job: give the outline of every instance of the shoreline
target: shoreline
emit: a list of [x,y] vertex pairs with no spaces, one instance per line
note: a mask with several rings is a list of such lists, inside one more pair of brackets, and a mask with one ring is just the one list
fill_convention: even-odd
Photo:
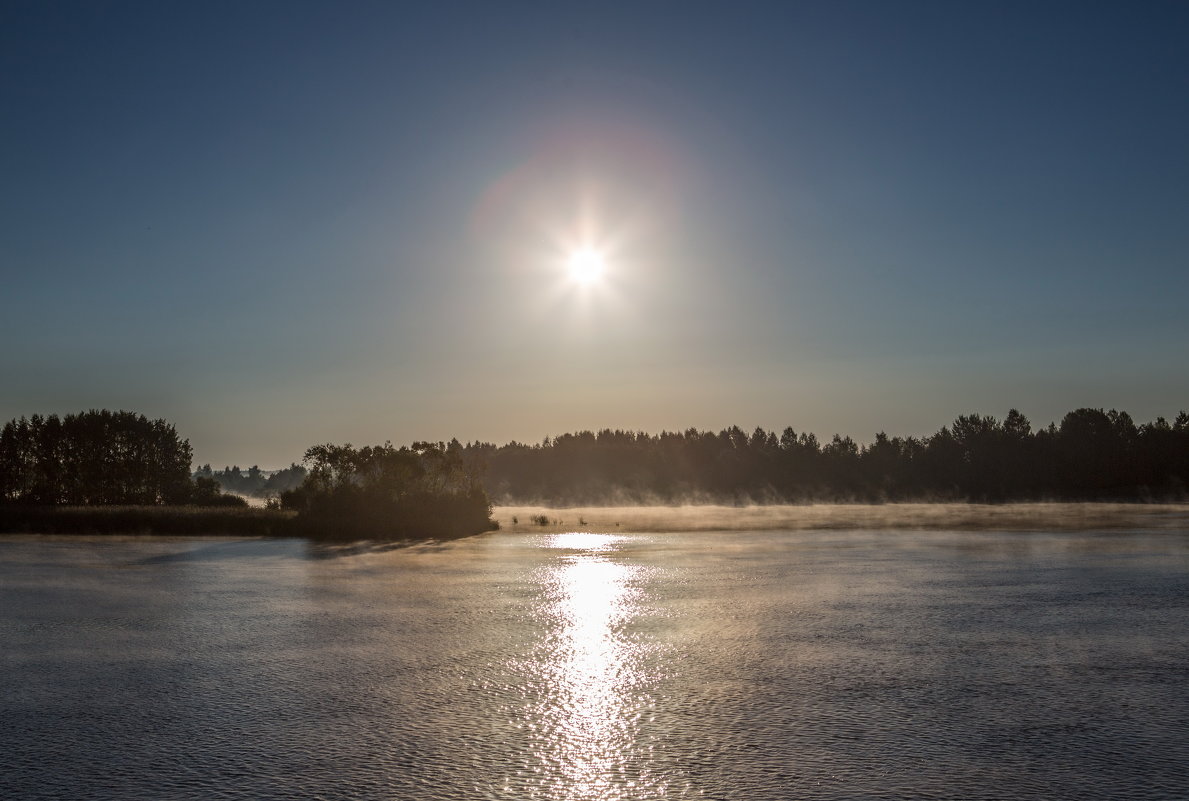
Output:
[[[934,530],[938,529],[1008,531],[1049,530],[1065,531],[1133,528],[1181,530],[1189,532],[1189,503],[1047,502],[971,503],[959,502],[907,503],[730,506],[720,505],[649,506],[580,506],[560,508],[535,505],[494,506],[493,516],[500,525],[500,531],[512,533],[578,531],[630,532],[766,530],[858,530],[871,529]],[[534,522],[532,518],[543,515],[550,521],[545,526]]]
[[[1189,503],[1051,502],[974,503],[940,502],[924,503],[765,505],[735,506],[708,504],[672,506],[592,506],[552,507],[537,505],[494,505],[492,515],[500,528],[486,533],[630,532],[784,530],[881,530],[1080,531],[1138,529],[1189,532]],[[241,537],[323,539],[311,536],[296,524],[294,513],[260,508],[180,507],[9,507],[0,507],[0,535],[87,536]],[[544,526],[533,519],[543,517],[548,521]]]
[[291,536],[292,513],[258,508],[236,507],[161,506],[28,507],[22,506],[0,506],[0,535],[25,534],[46,535],[143,536],[186,536],[283,537]]

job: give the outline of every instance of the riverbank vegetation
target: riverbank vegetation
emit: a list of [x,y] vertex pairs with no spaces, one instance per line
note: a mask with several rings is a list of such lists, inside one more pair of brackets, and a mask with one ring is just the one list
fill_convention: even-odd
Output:
[[1126,412],[1084,408],[1067,413],[1060,422],[1035,431],[1026,417],[1013,408],[1003,420],[978,414],[964,415],[929,437],[898,437],[879,432],[870,444],[861,445],[848,436],[836,435],[823,445],[814,434],[786,428],[780,433],[757,428],[749,435],[737,425],[716,433],[691,429],[681,432],[587,431],[550,438],[537,445],[450,444],[463,460],[485,467],[484,484],[498,504],[555,506],[708,503],[743,504],[916,501],[1183,501],[1189,484],[1189,415],[1182,411],[1171,424],[1162,418],[1138,426]]
[[343,539],[376,538],[386,539],[429,538],[442,539],[471,535],[495,528],[488,496],[455,450],[448,450],[443,443],[417,442],[411,447],[394,448],[391,444],[355,448],[349,445],[324,445],[310,448],[304,457],[310,473],[299,487],[281,494],[281,509],[295,513],[294,527],[309,537]]
[[[581,529],[598,514],[547,514],[541,507],[710,504],[898,503],[941,501],[949,503],[1186,501],[1189,478],[1189,414],[1137,425],[1126,412],[1079,408],[1039,431],[1014,408],[1004,419],[966,414],[928,437],[890,437],[881,431],[869,445],[837,434],[823,446],[814,434],[733,427],[715,433],[693,429],[657,434],[608,430],[561,435],[534,445],[415,441],[411,447],[322,445],[307,449],[303,463],[269,475],[257,468],[190,471],[191,447],[169,423],[126,412],[99,411],[9,421],[0,432],[0,531],[232,533],[309,537],[328,540],[451,538],[493,529],[490,498],[520,510],[506,522],[548,527],[572,517]],[[237,491],[276,494],[276,509],[246,510],[242,498],[222,492],[232,484]]]
[[272,510],[245,507],[151,506],[58,506],[54,507],[8,504],[0,506],[0,532],[7,533],[193,536],[218,536],[275,537],[292,536],[292,515]]
[[190,479],[191,448],[170,423],[125,411],[94,410],[60,417],[35,415],[6,423],[0,431],[0,502],[37,506],[169,505],[210,502],[219,503],[211,485],[197,486]]
[[[13,420],[0,429],[0,532],[78,533],[227,534],[254,536],[303,536],[321,539],[441,539],[469,535],[494,528],[487,495],[460,459],[441,444],[416,443],[410,448],[321,445],[306,451],[306,468],[293,465],[286,475],[289,489],[282,491],[278,509],[249,509],[242,498],[222,492],[223,485],[209,468],[190,475],[191,447],[166,420],[149,420],[140,414],[104,411]],[[291,479],[299,474],[303,481],[295,487]],[[222,479],[240,472],[224,470]]]

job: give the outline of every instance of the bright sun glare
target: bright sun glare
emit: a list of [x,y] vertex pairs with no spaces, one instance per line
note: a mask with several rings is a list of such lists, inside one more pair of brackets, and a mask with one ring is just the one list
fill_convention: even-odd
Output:
[[598,279],[604,270],[605,260],[602,254],[590,248],[585,248],[571,253],[567,262],[570,275],[573,279],[582,284],[588,284]]

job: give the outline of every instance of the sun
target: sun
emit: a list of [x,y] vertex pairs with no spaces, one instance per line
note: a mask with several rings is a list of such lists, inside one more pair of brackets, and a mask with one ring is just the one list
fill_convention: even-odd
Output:
[[594,249],[588,248],[572,251],[567,260],[567,265],[571,278],[581,284],[591,284],[599,278],[604,271],[606,263],[603,255]]

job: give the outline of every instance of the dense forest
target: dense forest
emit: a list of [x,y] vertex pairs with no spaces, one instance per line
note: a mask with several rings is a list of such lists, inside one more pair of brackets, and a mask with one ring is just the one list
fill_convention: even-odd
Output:
[[497,502],[563,505],[629,503],[950,500],[995,501],[1045,499],[1086,500],[1182,500],[1189,480],[1189,415],[1182,411],[1171,424],[1162,418],[1138,426],[1126,412],[1084,408],[1067,413],[1060,422],[1034,431],[1028,419],[1014,408],[1002,420],[978,414],[964,415],[929,437],[891,437],[881,432],[866,446],[840,434],[823,444],[812,434],[731,428],[715,433],[693,429],[656,434],[606,430],[561,435],[535,445],[450,442],[445,448],[484,474],[484,485]]

